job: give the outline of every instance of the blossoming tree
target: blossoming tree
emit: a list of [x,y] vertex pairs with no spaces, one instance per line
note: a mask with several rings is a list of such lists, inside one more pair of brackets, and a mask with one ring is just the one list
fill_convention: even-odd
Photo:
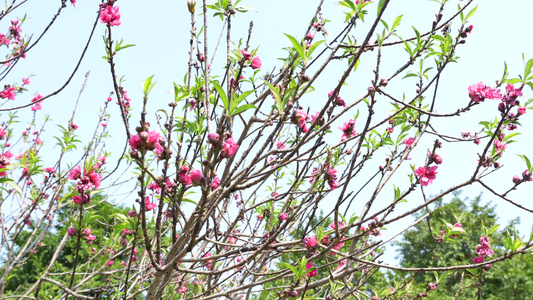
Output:
[[[120,56],[133,46],[120,39],[117,29],[125,27],[117,0],[108,0],[95,7],[97,21],[92,30],[104,26],[105,61],[109,70],[109,95],[102,107],[93,136],[84,141],[77,133],[76,109],[66,126],[61,126],[54,149],[44,147],[44,124],[38,117],[44,100],[61,96],[62,88],[45,96],[37,94],[27,104],[18,100],[30,92],[30,78],[17,81],[9,76],[19,60],[32,53],[33,46],[43,38],[63,10],[76,8],[62,0],[55,17],[36,40],[20,33],[26,18],[14,18],[0,41],[7,56],[2,65],[2,125],[0,133],[2,255],[0,297],[35,299],[274,299],[419,298],[438,293],[438,282],[451,270],[475,275],[479,298],[483,289],[483,272],[489,272],[489,265],[532,250],[531,239],[511,235],[504,239],[505,253],[496,258],[489,239],[495,228],[464,228],[451,220],[442,220],[444,230],[425,227],[435,241],[448,242],[461,233],[479,236],[480,245],[472,251],[472,257],[458,265],[404,268],[381,262],[384,247],[411,226],[401,222],[416,212],[422,216],[415,223],[431,218],[439,199],[466,186],[480,185],[497,198],[529,213],[533,210],[508,194],[532,181],[533,166],[524,152],[522,172],[494,187],[484,180],[500,172],[506,149],[516,137],[531,102],[523,98],[533,85],[532,60],[526,62],[523,75],[512,79],[507,71],[495,85],[473,84],[464,93],[464,105],[441,113],[434,108],[440,102],[439,81],[450,64],[459,61],[458,54],[474,28],[469,22],[476,10],[471,1],[435,0],[435,19],[422,30],[414,29],[408,38],[399,36],[398,29],[407,26],[401,15],[389,21],[383,17],[392,0],[368,1],[343,0],[338,3],[345,11],[345,21],[330,21],[322,11],[325,3],[321,0],[306,26],[286,34],[287,48],[279,66],[263,66],[260,49],[249,41],[254,31],[251,23],[246,38],[233,36],[234,22],[251,8],[239,1],[219,0],[213,3],[189,1],[185,7],[190,15],[190,44],[186,67],[169,88],[173,93],[160,108],[151,97],[157,75],[146,78],[140,98],[130,97],[121,72]],[[66,228],[40,274],[23,289],[5,289],[13,273],[41,249],[44,235],[60,227]],[[478,161],[462,182],[439,183],[439,168],[454,168],[451,157],[446,157],[445,148],[452,143],[477,144]],[[464,133],[448,134],[435,129],[436,121],[454,122],[454,118],[480,110],[496,112],[496,120],[481,120],[480,127]],[[370,287],[371,278],[386,268],[411,275],[396,286],[383,290]],[[124,201],[129,212],[101,216],[101,203],[117,203],[113,190],[117,184],[130,192]],[[422,290],[410,285],[413,275],[434,271],[438,276]],[[18,136],[15,111],[32,111],[22,137]],[[394,70],[388,65],[386,50],[397,48],[404,53]],[[111,117],[121,119],[122,132],[111,140],[107,123]],[[23,1],[14,0],[0,15],[1,20],[17,13]],[[210,39],[210,30],[221,30],[218,43]],[[323,85],[332,91],[319,96],[314,90]],[[336,66],[336,79],[326,74],[326,68]],[[380,233],[385,228],[393,229],[393,235],[385,238]],[[370,75],[363,72],[362,61],[372,69]],[[430,195],[426,190],[437,185],[441,190]],[[333,23],[342,23],[339,32],[332,31]],[[213,20],[222,19],[223,25],[215,29]],[[364,24],[364,34],[354,28]],[[90,118],[79,119],[87,126]],[[48,158],[52,149],[57,159]]]

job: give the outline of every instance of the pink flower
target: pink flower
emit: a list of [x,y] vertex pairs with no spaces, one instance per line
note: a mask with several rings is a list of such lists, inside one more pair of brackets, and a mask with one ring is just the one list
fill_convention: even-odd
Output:
[[342,268],[346,265],[347,261],[347,259],[344,259],[338,262],[338,267],[335,269],[338,270]]
[[225,158],[233,156],[237,151],[239,147],[239,146],[231,136],[230,138],[226,139],[222,147],[221,156],[221,157]]
[[286,148],[286,147],[282,141],[278,141],[276,144],[277,148],[281,150],[287,149]]
[[29,85],[31,81],[30,80],[29,78],[23,78],[22,80],[24,85]]
[[262,216],[264,215],[258,214],[257,216],[257,220],[261,221],[264,217]]
[[338,226],[339,229],[344,227],[346,226],[344,222],[340,221],[338,221],[336,225],[335,223],[331,223],[329,226],[330,228],[335,229],[337,228],[337,224]]
[[38,103],[37,103],[31,107],[31,111],[35,111],[42,110],[42,106],[40,102]]
[[[332,249],[337,250],[337,251],[345,245],[344,239],[346,238],[342,237],[341,236],[341,241],[335,245]],[[330,251],[330,255],[332,255],[335,253],[331,252]]]
[[86,228],[83,230],[83,234],[87,236],[91,234],[91,232],[90,228]]
[[151,203],[149,197],[146,197],[145,200],[145,205],[146,211],[149,211],[157,207],[157,204],[153,203]]
[[111,260],[107,262],[106,265],[108,266],[112,266],[114,264],[114,260]]
[[416,140],[412,137],[410,137],[407,139],[402,140],[402,144],[403,143],[408,147],[410,147],[414,142]]
[[310,119],[305,111],[301,108],[299,108],[294,111],[290,119],[294,122],[292,123],[298,124],[299,128],[301,129],[304,134],[308,131],[308,127],[306,123],[309,119]]
[[526,114],[527,108],[525,107],[519,107],[518,110],[518,115],[521,115]]
[[288,214],[284,212],[282,213],[280,213],[278,217],[280,221],[286,221],[288,218]]
[[337,97],[335,103],[336,105],[345,107],[347,106],[346,103],[344,99],[340,97]]
[[344,122],[343,126],[338,128],[343,132],[342,138],[341,136],[341,141],[345,141],[347,139],[356,135],[355,124],[356,120],[352,119],[351,118],[348,122]]
[[512,97],[516,98],[520,96],[523,96],[522,90],[518,89],[520,88],[515,88],[514,85],[508,83],[506,86],[506,89],[508,97],[512,98]]
[[141,151],[141,145],[144,140],[145,143],[144,150],[148,150],[153,151],[158,155],[162,153],[164,149],[161,145],[161,143],[164,139],[160,137],[159,133],[154,130],[150,132],[142,132],[137,135],[132,135],[129,140],[130,147],[134,150]]
[[426,186],[432,183],[433,181],[436,177],[437,171],[436,173],[437,167],[438,166],[433,166],[431,167],[420,167],[414,171],[415,175],[420,178],[420,182],[422,186]]
[[315,236],[310,236],[312,237],[308,237],[304,238],[304,246],[309,249],[314,248],[318,243],[317,237]]
[[327,172],[325,177],[329,185],[331,190],[335,190],[340,184],[337,179],[337,175],[336,174],[338,171],[334,169],[329,165],[326,167]]
[[188,167],[190,166],[185,165],[181,166],[178,176],[178,181],[184,185],[188,185],[192,184],[192,181],[189,172],[190,168]]
[[53,173],[57,172],[56,171],[53,167],[47,167],[43,169],[44,172]]
[[15,100],[15,87],[6,86],[4,90],[0,92],[0,98],[3,99],[7,98],[7,99],[11,100]]
[[74,203],[75,203],[80,205],[84,203],[84,201],[83,197],[79,196],[80,195],[76,195],[72,197]]
[[480,102],[484,101],[485,98],[492,99],[500,99],[503,97],[498,89],[489,87],[480,82],[477,83],[472,85],[468,87],[469,95],[471,99],[475,102]]
[[79,178],[80,178],[81,174],[81,167],[78,165],[70,171],[68,178],[71,180],[75,180]]
[[181,294],[186,293],[187,289],[186,285],[184,284],[179,288],[178,292]]
[[[318,273],[316,269],[314,270],[313,270],[307,273],[306,274],[307,277],[316,277]],[[314,266],[313,262],[310,262],[306,264],[306,270],[313,268],[314,268]]]
[[494,143],[494,145],[497,151],[500,152],[506,149],[507,148],[507,144],[498,140],[497,139]]
[[198,186],[201,185],[202,181],[204,178],[204,177],[201,170],[197,169],[192,169],[194,170],[190,171],[190,178],[191,182],[194,186]]
[[75,130],[76,130],[80,127],[79,126],[72,122],[71,122],[70,126]]
[[71,4],[75,7],[76,4],[76,0],[70,0]]
[[255,57],[254,57],[252,61],[251,66],[254,69],[260,69],[262,65],[261,62],[260,58],[257,56]]
[[107,5],[105,8],[101,10],[99,20],[103,23],[107,23],[109,27],[110,26],[118,26],[121,24],[120,19],[119,6],[115,7]]
[[136,212],[134,211],[128,211],[128,216],[132,218],[136,216]]
[[314,32],[311,31],[310,30],[304,39],[310,41],[314,38]]
[[245,60],[249,60],[252,59],[252,54],[243,49],[241,49],[241,52]]
[[521,179],[516,175],[514,175],[512,180],[514,184],[517,184],[521,182]]

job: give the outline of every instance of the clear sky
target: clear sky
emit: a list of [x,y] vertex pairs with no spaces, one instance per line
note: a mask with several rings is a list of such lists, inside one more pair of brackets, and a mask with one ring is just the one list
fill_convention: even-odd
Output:
[[[120,8],[122,25],[113,29],[114,38],[137,45],[119,53],[116,62],[119,76],[125,75],[125,86],[133,100],[133,119],[137,120],[142,98],[141,82],[152,74],[158,82],[151,95],[150,102],[151,114],[171,101],[172,80],[182,82],[187,66],[190,19],[185,2],[165,0],[151,2],[136,0],[121,0],[116,3]],[[471,21],[475,28],[459,51],[460,61],[445,71],[439,91],[439,99],[445,99],[436,108],[438,112],[450,112],[470,101],[466,90],[470,84],[480,81],[490,85],[502,76],[504,60],[508,64],[511,77],[523,72],[522,52],[526,59],[533,58],[533,43],[530,19],[533,8],[533,1],[523,0],[504,1],[485,0],[476,2],[480,6]],[[17,67],[4,81],[10,83],[30,74],[35,74],[29,87],[29,93],[19,97],[14,104],[26,103],[35,93],[48,94],[63,84],[76,63],[88,37],[98,9],[97,1],[79,0],[76,7],[67,7],[42,41]],[[318,1],[301,0],[281,1],[243,0],[243,4],[255,7],[258,11],[238,15],[233,24],[233,37],[246,39],[249,22],[253,20],[254,28],[251,43],[252,47],[258,47],[264,70],[271,70],[280,64],[277,58],[284,56],[283,46],[289,44],[284,32],[302,38]],[[69,86],[59,95],[42,103],[44,112],[50,114],[54,123],[65,125],[69,118],[86,72],[91,71],[87,86],[82,96],[76,121],[80,126],[81,137],[91,134],[97,121],[97,113],[112,89],[109,67],[104,58],[104,45],[102,39],[105,29],[104,24],[99,24],[85,60]],[[471,173],[464,173],[477,163],[477,147],[473,144],[447,145],[442,151],[445,162],[454,161],[453,168],[439,167],[438,182],[426,190],[430,194],[467,179]],[[514,153],[525,154],[533,159],[533,111],[523,119],[519,143],[511,144],[505,154],[504,169],[491,176],[488,182],[500,190],[512,186],[511,178],[525,169],[523,162]],[[393,1],[385,14],[385,19],[390,25],[397,15],[404,15],[399,32],[404,38],[412,35],[411,24],[423,32],[430,26],[438,7],[436,3],[426,0]],[[30,18],[23,27],[24,33],[38,33],[58,8],[48,1],[28,1],[15,15],[22,17],[25,12]],[[437,123],[441,130],[456,136],[463,131],[475,131],[480,128],[475,125],[487,116],[496,117],[496,102],[486,101],[483,108],[467,114],[451,123]],[[331,22],[325,26],[334,36],[344,21],[343,10],[333,1],[326,0],[322,15]],[[111,104],[109,128],[116,139],[109,145],[114,152],[113,159],[121,151],[123,131],[116,106]],[[326,70],[326,78],[333,78],[331,82],[322,81],[316,85],[314,101],[325,101],[327,94],[337,82],[338,74],[339,69],[334,65]],[[506,203],[498,201],[498,214],[504,222],[522,215],[522,231],[529,231],[533,222],[526,214],[514,215],[518,210]],[[400,46],[393,51],[384,51],[384,74],[403,63],[407,55]],[[351,80],[349,86],[340,93],[343,98],[354,101],[350,93],[356,94],[370,85],[370,80],[362,76]],[[532,208],[533,183],[524,185],[520,192],[510,194],[514,200]],[[214,47],[220,33],[221,20],[212,19],[209,29],[210,49]],[[413,93],[414,80],[402,80],[393,87],[396,92]],[[468,1],[450,0],[444,17],[455,13],[457,5]],[[479,194],[479,186],[465,189],[463,195],[473,197]],[[221,73],[222,63],[217,61],[212,68]],[[426,149],[422,147],[412,155],[424,156]],[[7,28],[10,18],[0,22],[0,28]],[[58,132],[50,125],[47,134],[53,135]],[[364,25],[357,28],[356,33],[365,34]],[[28,109],[20,115],[27,119],[30,113]],[[485,193],[486,200],[496,200],[492,195]],[[201,26],[201,17],[197,15],[197,28]],[[426,142],[431,143],[434,138],[426,136]],[[533,94],[526,87],[526,97]],[[366,23],[375,15],[371,12]],[[54,142],[45,140],[50,147]],[[415,162],[419,164],[424,160],[419,159]]]

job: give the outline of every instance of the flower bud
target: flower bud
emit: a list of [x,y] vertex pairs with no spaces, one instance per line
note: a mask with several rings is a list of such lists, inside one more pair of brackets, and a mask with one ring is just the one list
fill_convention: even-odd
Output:
[[195,11],[196,0],[188,0],[187,3],[188,9],[190,13],[194,13]]
[[67,229],[67,232],[69,236],[74,236],[76,234],[76,230],[72,227],[71,227]]

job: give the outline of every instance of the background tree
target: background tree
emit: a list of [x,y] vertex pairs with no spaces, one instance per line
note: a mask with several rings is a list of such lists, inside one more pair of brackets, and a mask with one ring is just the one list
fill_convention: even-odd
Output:
[[[469,264],[476,255],[475,250],[480,238],[474,233],[479,232],[479,228],[485,227],[489,228],[498,224],[497,208],[490,202],[483,201],[481,195],[473,199],[461,199],[459,192],[448,202],[438,201],[436,209],[427,221],[420,222],[404,233],[402,240],[396,243],[401,266],[410,268],[424,266],[441,267],[453,265]],[[483,285],[484,293],[483,299],[527,299],[531,296],[526,287],[533,284],[532,274],[533,262],[530,255],[522,255],[517,258],[493,264],[489,271],[485,272]],[[476,278],[468,270],[449,272],[448,276],[438,284],[439,293],[429,293],[429,299],[455,299],[458,295],[460,299],[471,299],[477,297]],[[490,239],[495,255],[502,255],[504,251],[502,236],[514,232],[514,227],[520,222],[518,217],[503,228],[491,235]],[[435,275],[431,273],[420,273],[413,279],[419,291],[424,291],[428,283],[435,283]],[[466,233],[454,235],[449,238],[444,238],[444,222],[454,225],[459,222]],[[397,273],[391,277],[399,276],[396,280],[401,279],[404,275]],[[416,220],[426,212],[420,212],[415,215]]]

